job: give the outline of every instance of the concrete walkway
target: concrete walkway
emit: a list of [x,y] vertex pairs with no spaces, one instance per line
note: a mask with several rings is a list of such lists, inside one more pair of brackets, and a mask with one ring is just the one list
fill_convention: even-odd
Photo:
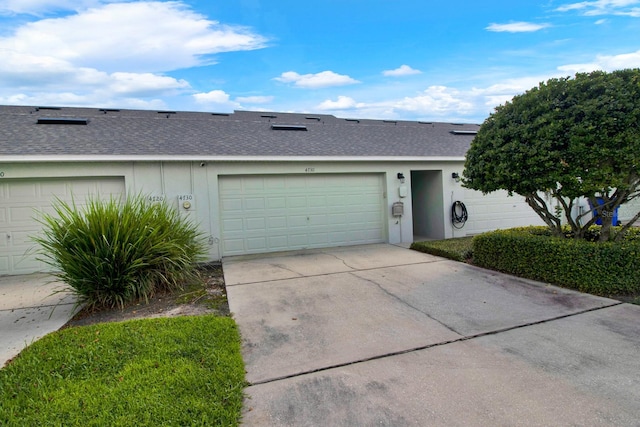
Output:
[[28,345],[47,334],[57,330],[61,327],[73,316],[75,299],[67,292],[57,292],[64,286],[59,282],[55,282],[51,276],[43,274],[31,274],[18,276],[0,276],[0,367],[4,366],[6,362],[16,356]]
[[229,304],[243,336],[243,351],[249,383],[243,421],[248,426],[380,425],[385,426],[526,425],[538,426],[587,425],[638,425],[640,406],[640,307],[516,278],[390,245],[383,244],[249,257],[234,257],[223,260]]

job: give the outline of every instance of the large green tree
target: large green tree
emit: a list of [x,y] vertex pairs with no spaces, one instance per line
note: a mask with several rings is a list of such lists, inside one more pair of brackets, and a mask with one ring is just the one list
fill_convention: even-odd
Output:
[[[574,77],[551,79],[497,107],[482,125],[467,154],[463,176],[466,187],[488,193],[501,189],[524,196],[528,204],[557,234],[561,234],[561,218],[562,213],[577,238],[582,238],[587,228],[595,222],[588,209],[576,218],[571,215],[578,198],[585,197],[595,206],[594,213],[602,219],[601,241],[617,237],[611,235],[612,213],[622,204],[640,195],[640,68],[608,72],[577,73]],[[640,212],[624,226],[623,231],[640,217]]]

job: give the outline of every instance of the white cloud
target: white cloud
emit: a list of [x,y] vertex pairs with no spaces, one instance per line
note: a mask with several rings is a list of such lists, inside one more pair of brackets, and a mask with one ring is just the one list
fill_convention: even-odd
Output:
[[231,100],[230,95],[222,90],[214,90],[204,93],[197,93],[192,95],[196,103],[208,106],[214,106],[221,109],[228,110],[232,110],[241,108],[241,105],[237,101]]
[[294,86],[302,88],[314,89],[355,84],[360,82],[346,75],[341,75],[331,71],[324,71],[319,73],[302,75],[292,71],[281,73],[281,76],[273,79],[285,83],[293,83]]
[[143,109],[155,109],[159,110],[168,108],[163,100],[158,99],[142,100],[144,99],[123,97],[117,98],[110,98],[108,91],[98,91],[91,93],[55,92],[33,92],[28,94],[22,93],[18,93],[0,96],[0,104],[7,105],[44,105],[67,106],[78,106],[108,108],[109,107],[120,108]]
[[213,90],[206,93],[198,93],[193,95],[195,100],[200,103],[216,103],[220,104],[224,103],[228,103],[231,97],[225,92],[221,90]]
[[375,118],[415,117],[444,118],[462,117],[476,112],[474,104],[468,95],[453,88],[442,86],[432,86],[414,96],[402,98],[368,102],[356,102],[353,98],[346,96],[339,96],[337,100],[326,100],[315,108],[336,113],[348,113],[353,116]]
[[126,71],[166,71],[190,67],[207,63],[206,55],[232,51],[257,49],[264,46],[265,39],[243,27],[234,27],[220,24],[194,12],[179,2],[144,2],[108,4],[61,18],[45,19],[27,24],[17,29],[13,36],[0,38],[0,51],[11,50],[25,54],[39,55],[44,51],[49,56],[68,61],[77,66],[86,66],[108,71],[121,71],[126,64]]
[[141,1],[122,3],[106,0],[106,4],[97,0],[74,1],[60,0],[0,0],[0,12],[10,9],[17,13],[20,5],[30,11],[67,8],[79,10],[65,17],[36,20],[18,27],[13,33],[0,38],[0,91],[5,99],[21,102],[38,94],[39,104],[45,100],[54,105],[70,105],[73,99],[80,105],[106,105],[121,99],[124,106],[158,106],[163,103],[157,97],[175,95],[191,88],[186,80],[165,76],[163,72],[213,63],[210,55],[228,51],[257,49],[263,47],[266,39],[246,28],[221,24],[194,12],[182,2]]
[[133,73],[117,72],[110,75],[111,80],[110,89],[118,94],[123,94],[139,96],[149,96],[160,91],[164,92],[175,89],[177,90],[190,88],[189,83],[184,80],[177,80],[171,77],[147,73]]
[[513,22],[507,24],[503,24],[491,23],[488,27],[484,28],[489,31],[496,32],[508,32],[513,33],[530,32],[534,32],[549,27],[549,24],[538,24],[526,22]]
[[586,1],[574,3],[570,3],[559,7],[555,10],[562,12],[575,11],[580,11],[587,16],[612,15],[621,15],[635,17],[640,17],[640,7],[631,7],[640,4],[640,0],[595,0],[593,1]]
[[615,55],[598,55],[593,62],[585,63],[579,63],[563,65],[558,67],[558,70],[565,72],[575,73],[580,72],[589,72],[597,70],[611,71],[629,68],[640,68],[640,49],[639,51],[623,54]]
[[241,103],[258,104],[267,104],[273,101],[275,97],[271,96],[247,96],[243,97],[238,97],[234,100]]
[[424,113],[428,113],[431,115],[440,116],[454,112],[460,115],[469,114],[473,109],[473,103],[462,93],[456,89],[443,86],[431,86],[415,97],[406,97],[399,101],[393,102],[393,108],[398,110]]
[[338,96],[338,99],[335,101],[330,100],[326,100],[319,104],[317,108],[324,111],[327,110],[347,110],[356,108],[358,105],[354,99],[350,97],[344,96]]
[[136,73],[120,72],[108,73],[91,68],[83,67],[75,67],[67,61],[47,56],[37,56],[29,54],[18,54],[14,52],[4,52],[0,54],[4,60],[0,62],[0,89],[6,92],[29,90],[40,92],[50,90],[56,92],[64,91],[69,87],[73,87],[79,92],[89,92],[107,89],[114,94],[132,96],[156,96],[177,90],[188,89],[189,85],[187,81],[150,73]]
[[386,76],[394,76],[392,77],[405,76],[410,75],[421,74],[421,71],[419,70],[414,69],[407,65],[402,65],[398,68],[393,70],[387,70],[383,71],[383,75]]

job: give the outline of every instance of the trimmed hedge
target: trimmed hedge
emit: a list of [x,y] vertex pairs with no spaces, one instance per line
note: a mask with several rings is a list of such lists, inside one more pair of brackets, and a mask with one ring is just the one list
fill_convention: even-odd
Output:
[[640,271],[637,267],[640,263],[640,242],[635,238],[638,234],[634,231],[628,240],[619,243],[607,242],[600,243],[564,238],[551,237],[544,231],[545,227],[527,227],[515,229],[495,231],[475,236],[472,243],[474,264],[484,268],[488,268],[589,293],[604,296],[636,294],[640,292]]
[[[512,231],[517,231],[529,234],[545,236],[552,236],[552,232],[550,228],[546,226],[527,226],[525,227],[518,227],[509,229]],[[584,240],[591,242],[598,242],[600,236],[601,226],[594,225],[588,228],[584,236]],[[625,231],[624,237],[623,241],[640,241],[640,227],[631,227]],[[564,225],[562,228],[563,234],[566,238],[574,238],[574,233],[568,225]],[[611,227],[611,237],[616,236],[622,228],[621,226]]]

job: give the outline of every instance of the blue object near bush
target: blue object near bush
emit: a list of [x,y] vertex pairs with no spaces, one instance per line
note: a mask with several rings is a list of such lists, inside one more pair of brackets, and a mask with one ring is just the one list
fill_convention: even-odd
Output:
[[[595,207],[589,202],[593,215],[597,217],[595,224],[600,225],[602,225],[602,217],[596,214],[595,209]],[[618,225],[618,207],[616,207],[613,213],[612,224],[614,226]],[[600,205],[600,206],[604,204],[604,200],[601,198],[597,198],[598,205]]]

